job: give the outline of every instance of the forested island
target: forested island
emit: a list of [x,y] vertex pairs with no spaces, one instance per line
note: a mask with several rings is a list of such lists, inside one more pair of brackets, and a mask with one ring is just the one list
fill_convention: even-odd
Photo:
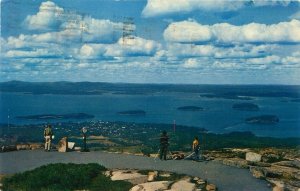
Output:
[[279,118],[277,116],[273,115],[260,115],[262,116],[257,116],[248,118],[246,119],[246,123],[253,124],[275,124],[279,122]]
[[195,106],[181,106],[183,107],[178,107],[177,110],[186,111],[201,111],[205,110],[201,107]]

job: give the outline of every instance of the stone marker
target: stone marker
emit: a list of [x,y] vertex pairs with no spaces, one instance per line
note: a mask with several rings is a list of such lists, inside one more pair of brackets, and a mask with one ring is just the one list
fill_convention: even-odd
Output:
[[64,137],[59,141],[58,146],[58,152],[67,152],[68,146],[68,144],[67,137]]
[[73,150],[75,147],[75,142],[68,142],[68,148],[69,150]]
[[262,155],[261,157],[261,155],[253,152],[247,152],[246,155],[246,159],[247,161],[256,162],[260,162],[261,160]]

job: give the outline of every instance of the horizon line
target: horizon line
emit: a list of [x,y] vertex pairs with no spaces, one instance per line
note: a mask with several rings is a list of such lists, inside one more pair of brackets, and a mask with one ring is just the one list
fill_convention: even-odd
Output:
[[218,84],[214,83],[171,83],[162,82],[164,83],[147,82],[143,83],[135,82],[114,82],[96,81],[68,81],[64,80],[54,81],[29,81],[15,80],[11,80],[9,81],[0,81],[0,83],[18,82],[31,83],[64,83],[62,82],[71,83],[98,83],[117,84],[121,84],[144,85],[142,84],[147,85],[227,85],[246,86],[300,86],[300,84],[285,84],[277,83],[279,84],[271,83],[263,83],[259,84],[251,83],[231,83],[233,84],[227,83],[222,83]]

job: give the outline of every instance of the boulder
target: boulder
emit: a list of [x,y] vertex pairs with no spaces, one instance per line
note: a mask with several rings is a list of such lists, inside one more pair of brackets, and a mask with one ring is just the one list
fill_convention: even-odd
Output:
[[206,181],[201,179],[200,179],[195,182],[199,185],[205,185],[206,183]]
[[274,186],[276,187],[273,187],[272,191],[284,191],[284,187]]
[[235,166],[241,168],[247,168],[249,167],[247,161],[243,159],[237,158],[223,158],[225,159],[221,159],[222,163],[229,166]]
[[167,178],[171,176],[171,174],[166,172],[163,172],[159,174],[160,177],[164,177]]
[[16,145],[17,150],[30,150],[30,145],[28,144],[20,144]]
[[67,152],[68,148],[68,144],[67,137],[63,137],[58,143],[58,152]]
[[196,185],[195,184],[190,182],[190,178],[187,178],[180,180],[176,182],[171,186],[171,190],[174,191],[194,191],[196,189]]
[[155,171],[154,172],[150,172],[149,171],[147,180],[148,182],[155,181],[153,180],[157,177],[158,173],[159,172]]
[[151,191],[164,190],[168,189],[168,185],[169,186],[171,182],[169,181],[158,181],[156,182],[151,182],[140,184],[137,185],[130,189],[130,191]]
[[215,185],[211,184],[207,184],[206,189],[208,191],[216,191],[217,189],[217,187]]
[[276,154],[270,153],[266,154],[265,153],[262,157],[262,161],[268,163],[272,163],[277,162],[282,160],[282,157]]
[[139,184],[147,182],[148,175],[143,175],[134,170],[117,170],[110,173],[112,174],[111,178],[113,180],[125,180],[132,183],[133,184]]
[[273,191],[283,191],[285,190],[285,186],[284,182],[277,179],[271,179],[267,178],[266,180],[271,183],[271,185],[275,186],[273,187]]
[[246,155],[246,159],[247,161],[256,162],[260,162],[261,161],[262,155],[252,152],[247,152]]
[[31,145],[30,143],[30,149],[33,150],[39,149],[43,148],[43,145],[41,144],[36,143],[32,143]]
[[172,152],[172,159],[175,160],[180,160],[184,159],[185,156],[184,153],[180,152]]
[[251,166],[250,169],[250,171],[255,178],[262,179],[264,178],[264,174],[263,169],[259,168],[261,167]]
[[283,175],[283,171],[279,169],[275,169],[271,167],[265,167],[267,168],[263,168],[263,172],[265,177],[272,178],[281,178]]
[[5,152],[16,151],[17,149],[18,148],[14,145],[9,145],[5,146],[1,146],[1,152]]

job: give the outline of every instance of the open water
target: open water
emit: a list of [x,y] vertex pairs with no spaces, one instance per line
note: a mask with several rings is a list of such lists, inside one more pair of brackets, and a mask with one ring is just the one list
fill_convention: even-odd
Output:
[[[0,93],[0,123],[5,124],[28,124],[53,122],[55,121],[31,120],[17,119],[16,116],[36,115],[45,114],[59,114],[78,113],[80,112],[94,115],[96,117],[90,120],[115,121],[120,121],[142,123],[168,123],[171,129],[175,120],[176,125],[185,125],[203,128],[216,133],[225,133],[235,131],[250,131],[259,136],[284,137],[300,137],[300,102],[291,102],[290,98],[278,97],[254,97],[254,100],[249,101],[218,98],[203,98],[197,93],[181,93],[168,92],[164,93],[159,93],[140,95],[121,95],[113,94],[91,95],[38,95],[18,93]],[[270,125],[259,125],[247,124],[244,122],[246,118],[260,115],[269,114],[278,116],[280,120],[279,123]],[[244,102],[254,103],[260,106],[260,111],[239,111],[232,109],[232,105],[236,103],[246,103]],[[147,115],[141,116],[118,115],[117,112],[127,110],[144,110]],[[176,108],[182,106],[196,106],[203,107],[205,111],[181,111]]]

